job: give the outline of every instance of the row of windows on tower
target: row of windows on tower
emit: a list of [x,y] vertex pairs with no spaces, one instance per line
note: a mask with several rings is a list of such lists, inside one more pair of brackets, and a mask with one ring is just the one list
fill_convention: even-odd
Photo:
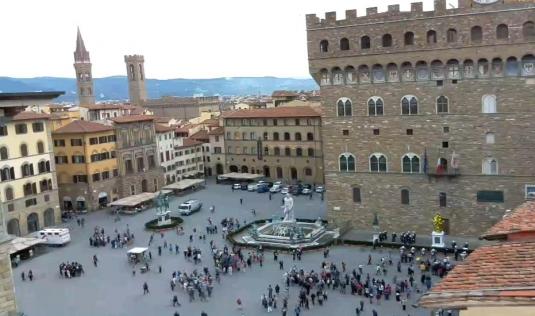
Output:
[[[419,102],[416,96],[411,95],[403,96],[400,101],[401,115],[419,115]],[[385,104],[383,98],[376,96],[374,96],[369,98],[367,102],[368,112],[368,116],[382,116],[385,112]],[[337,116],[353,116],[353,103],[349,98],[343,97],[336,102]],[[496,113],[496,95],[484,95],[482,98],[482,113]],[[449,100],[447,96],[440,96],[436,98],[435,104],[436,114],[445,114],[450,113]]]
[[[522,26],[521,30],[523,39],[526,40],[535,40],[535,23],[531,21],[527,21]],[[484,29],[480,26],[473,26],[470,30],[470,42],[476,44],[482,43],[484,39]],[[506,24],[499,24],[495,29],[495,39],[500,40],[508,40],[510,36],[509,26]],[[456,43],[459,39],[458,31],[454,28],[451,28],[446,31],[446,43]],[[438,34],[436,30],[428,30],[425,35],[426,43],[430,45],[438,43]],[[410,46],[415,45],[416,34],[411,31],[404,32],[403,42],[405,46]],[[391,34],[384,34],[381,38],[381,47],[392,47],[395,43]],[[360,37],[360,49],[370,49],[372,46],[372,40],[370,36],[366,35]],[[345,51],[351,49],[350,40],[344,37],[340,40],[339,45],[340,50]],[[320,52],[325,53],[329,51],[329,44],[328,40],[320,40]]]
[[[133,64],[129,64],[129,68],[130,80],[135,81],[133,80],[137,80],[136,77],[135,65]],[[144,73],[142,64],[139,64],[139,76],[140,80],[144,80]]]
[[[429,162],[424,161],[415,153],[407,153],[401,157],[401,172],[406,173],[417,173],[428,172],[435,173],[430,169]],[[369,168],[367,172],[389,172],[387,156],[381,153],[374,153],[368,157]],[[340,153],[339,160],[339,172],[357,172],[356,164],[357,162],[356,157],[351,153]],[[491,157],[487,157],[482,160],[482,174],[487,175],[498,175],[498,162],[496,158]],[[432,167],[436,169],[437,173],[448,173],[448,159],[441,157],[437,160],[437,165]],[[457,166],[452,157],[451,168],[457,169]]]

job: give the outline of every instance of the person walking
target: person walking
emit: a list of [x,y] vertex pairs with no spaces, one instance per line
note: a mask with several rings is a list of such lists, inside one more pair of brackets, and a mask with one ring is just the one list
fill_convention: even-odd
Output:
[[28,275],[29,280],[32,281],[33,281],[33,274],[32,270],[29,270]]
[[174,295],[173,298],[172,303],[173,301],[173,307],[177,306],[177,304],[180,308],[181,304],[178,302],[178,298],[177,295]]
[[22,272],[21,273],[21,277],[22,281],[25,281],[25,275],[24,271]]
[[96,253],[93,257],[93,262],[95,267],[97,267],[98,261],[98,257],[97,259]]
[[143,295],[149,294],[150,293],[149,290],[147,282],[144,282],[143,287]]
[[244,204],[243,203],[243,198],[240,198],[240,205]]

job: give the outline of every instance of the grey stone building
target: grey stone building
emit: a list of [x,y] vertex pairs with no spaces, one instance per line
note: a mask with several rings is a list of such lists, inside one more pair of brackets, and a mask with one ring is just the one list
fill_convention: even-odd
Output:
[[120,178],[118,182],[119,190],[119,196],[124,197],[141,193],[142,192],[155,192],[165,184],[164,175],[158,159],[158,151],[156,140],[154,117],[145,115],[130,115],[128,116],[123,116],[112,119],[116,132],[116,143],[119,172]]
[[129,93],[129,100],[133,105],[142,106],[146,100],[147,96],[145,82],[144,59],[144,55],[125,55],[124,60],[126,64],[127,69],[127,73]]
[[320,86],[323,101],[322,128],[329,220],[339,223],[350,221],[355,228],[370,230],[375,212],[379,216],[381,229],[396,232],[411,230],[427,234],[432,230],[431,219],[437,212],[447,219],[446,231],[452,235],[478,235],[500,219],[506,209],[511,209],[535,195],[535,131],[534,127],[535,77],[535,3],[526,1],[505,1],[459,0],[458,8],[447,8],[445,0],[436,0],[434,11],[423,11],[422,3],[413,3],[409,12],[400,12],[398,4],[389,6],[387,12],[378,13],[376,8],[367,8],[365,16],[357,17],[356,10],[347,10],[345,19],[337,19],[335,12],[326,13],[324,20],[307,14],[308,55],[310,72]]

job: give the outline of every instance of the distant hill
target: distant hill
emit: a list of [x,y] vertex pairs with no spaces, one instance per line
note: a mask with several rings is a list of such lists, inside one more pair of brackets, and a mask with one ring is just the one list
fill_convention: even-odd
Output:
[[[265,94],[269,95],[275,90],[313,90],[319,88],[312,79],[303,79],[268,77],[231,77],[229,78],[199,79],[171,79],[167,80],[147,79],[146,82],[149,98],[158,98],[164,96],[191,96],[195,94],[202,94],[206,96],[215,95],[229,96]],[[0,77],[0,92],[40,91],[65,91],[65,95],[59,98],[58,101],[76,102],[76,82],[74,78],[43,77],[29,78],[22,78]],[[123,76],[113,76],[94,79],[97,101],[110,100],[124,100],[128,99],[127,77]]]

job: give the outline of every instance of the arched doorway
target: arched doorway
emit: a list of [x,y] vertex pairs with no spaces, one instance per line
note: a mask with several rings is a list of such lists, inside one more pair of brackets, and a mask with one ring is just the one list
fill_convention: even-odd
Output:
[[297,169],[295,167],[291,167],[290,171],[291,175],[291,179],[293,180],[297,180]]
[[50,227],[55,225],[55,221],[54,210],[51,208],[49,208],[45,210],[44,215],[44,226],[46,227]]
[[31,213],[27,218],[27,229],[28,233],[32,233],[39,230],[39,218],[37,213]]
[[209,166],[206,170],[207,177],[208,176],[212,176],[212,168],[210,167]]
[[254,167],[251,168],[251,173],[254,174],[256,173],[256,171]]
[[277,177],[278,179],[282,179],[283,177],[283,171],[281,167],[277,167]]
[[107,192],[100,192],[98,195],[98,203],[100,207],[105,207],[108,203],[109,201]]
[[8,234],[11,234],[16,236],[20,236],[20,230],[19,221],[16,219],[11,219],[7,224],[7,230]]
[[141,191],[144,192],[148,192],[148,181],[145,179],[143,179],[141,183]]
[[224,172],[224,170],[223,165],[218,163],[217,165],[216,163],[216,171],[217,175],[223,174]]
[[65,211],[69,211],[73,209],[73,205],[71,197],[65,196],[63,198],[63,210]]
[[265,177],[270,178],[270,170],[269,166],[263,166],[263,173]]
[[242,166],[241,168],[241,172],[244,173],[248,173],[248,167],[246,166]]
[[86,210],[86,202],[85,197],[81,196],[78,196],[76,200],[76,210],[80,211],[85,210]]
[[232,165],[229,167],[229,171],[232,172],[238,172],[238,167],[234,165]]

